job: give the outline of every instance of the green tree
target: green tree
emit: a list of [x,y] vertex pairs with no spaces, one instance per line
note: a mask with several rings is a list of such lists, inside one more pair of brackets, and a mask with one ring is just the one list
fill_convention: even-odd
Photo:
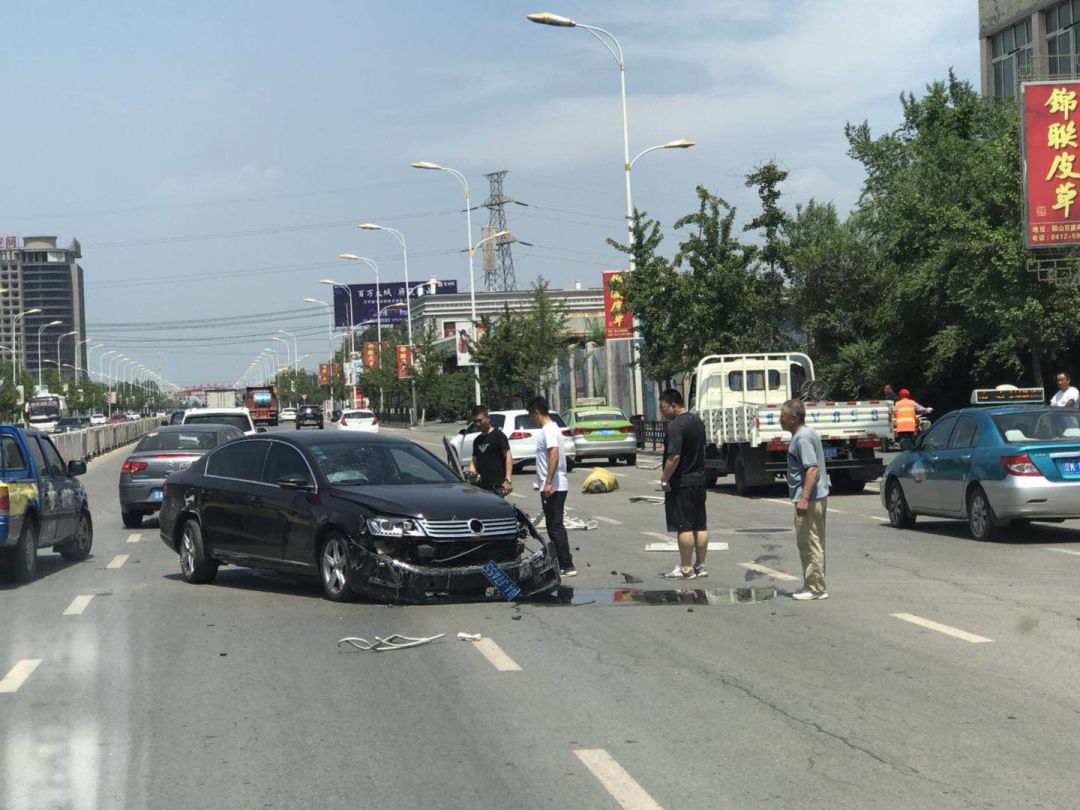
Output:
[[790,217],[779,205],[781,194],[778,186],[788,178],[788,172],[782,169],[772,160],[757,167],[745,176],[745,187],[756,187],[762,206],[761,213],[744,226],[744,231],[764,230],[764,243],[760,250],[759,258],[770,274],[772,285],[780,284],[780,272],[784,269],[786,248],[782,238],[782,229],[790,222]]

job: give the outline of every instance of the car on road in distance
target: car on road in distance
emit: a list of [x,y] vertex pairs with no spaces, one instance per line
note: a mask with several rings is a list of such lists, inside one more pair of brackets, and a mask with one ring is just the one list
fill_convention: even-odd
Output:
[[297,409],[293,407],[285,407],[279,413],[279,421],[295,421],[297,413]]
[[324,418],[323,413],[320,407],[316,405],[302,405],[297,409],[297,413],[294,421],[296,430],[300,430],[303,426],[314,426],[323,429],[324,425]]
[[378,418],[373,411],[364,409],[358,409],[354,410],[345,410],[337,424],[337,429],[344,430],[375,433],[379,432]]
[[90,415],[90,425],[95,426],[108,424],[109,420],[104,414],[99,413],[95,413]]
[[56,434],[74,432],[84,429],[84,425],[79,417],[63,417],[57,423],[51,432]]
[[[490,411],[489,416],[491,424],[506,435],[510,446],[515,472],[521,472],[525,465],[535,465],[536,439],[540,429],[526,410],[506,410],[504,411]],[[473,442],[478,434],[474,424],[470,422],[455,435],[447,438],[459,464],[466,469],[471,458]],[[551,417],[563,434],[563,450],[567,458],[567,471],[571,471],[575,465],[576,453],[574,441],[571,432],[559,414],[552,412]]]
[[267,432],[265,427],[256,428],[248,411],[242,407],[232,408],[192,408],[184,412],[182,425],[210,424],[229,425],[237,428],[251,436],[257,432]]
[[109,418],[109,422],[112,424],[116,424],[125,423],[131,420],[124,414],[116,414]]
[[458,474],[424,448],[406,439],[377,434],[330,431],[316,434],[280,433],[243,438],[223,445],[168,480],[160,517],[161,540],[180,556],[181,574],[190,584],[211,582],[222,564],[267,568],[319,578],[326,598],[346,602],[359,594],[397,602],[422,602],[450,598],[480,600],[502,598],[483,572],[493,563],[520,586],[522,596],[550,593],[561,580],[553,546],[537,532],[526,515],[506,500],[465,483]]
[[160,508],[164,483],[172,473],[185,469],[207,452],[224,443],[243,436],[243,431],[231,425],[212,424],[164,426],[143,436],[122,466],[119,479],[119,499],[123,525],[127,528],[136,528],[141,525],[143,518],[154,513]]
[[580,400],[578,404],[567,412],[565,421],[573,436],[575,451],[575,463],[581,463],[584,458],[606,458],[611,463],[616,463],[620,458],[632,466],[636,464],[637,444],[636,431],[619,407],[606,405],[602,401]]
[[979,540],[1000,540],[1010,527],[1041,520],[1056,522],[1080,517],[1080,410],[1044,407],[1043,390],[1009,388],[976,390],[971,398],[976,405],[946,414],[916,440],[913,448],[897,455],[887,466],[880,494],[892,527],[911,528],[919,515],[967,520],[972,537]]
[[4,425],[0,427],[0,569],[17,582],[34,580],[37,570],[37,549],[50,546],[68,561],[80,561],[89,558],[93,537],[93,527],[86,490],[76,477],[86,473],[86,462],[80,459],[65,462],[48,436],[36,430]]

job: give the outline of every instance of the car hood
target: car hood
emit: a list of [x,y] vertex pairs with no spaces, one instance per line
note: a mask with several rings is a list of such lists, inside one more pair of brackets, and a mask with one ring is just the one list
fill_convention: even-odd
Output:
[[336,486],[331,489],[333,494],[382,514],[421,517],[433,520],[504,518],[515,517],[515,510],[508,502],[493,493],[485,491],[464,483],[448,482],[439,484],[411,485]]

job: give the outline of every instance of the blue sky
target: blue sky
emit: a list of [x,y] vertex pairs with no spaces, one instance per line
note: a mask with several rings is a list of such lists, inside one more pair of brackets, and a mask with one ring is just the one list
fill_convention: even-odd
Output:
[[[877,132],[897,125],[900,91],[918,91],[953,67],[962,78],[979,81],[975,3],[871,0],[763,0],[659,3],[611,0],[554,5],[508,2],[118,2],[83,4],[7,1],[0,19],[6,33],[0,101],[7,113],[0,135],[6,192],[0,202],[0,232],[21,235],[50,234],[82,241],[90,324],[222,318],[303,308],[304,296],[326,297],[317,280],[328,275],[351,282],[374,280],[334,257],[343,250],[377,258],[385,280],[401,279],[401,261],[390,235],[357,231],[353,224],[370,219],[399,227],[409,240],[411,277],[455,278],[467,289],[460,188],[451,176],[408,168],[414,159],[441,162],[467,174],[476,204],[487,198],[486,172],[507,168],[506,192],[531,206],[512,210],[511,231],[538,247],[513,250],[519,287],[542,275],[558,286],[598,286],[601,271],[619,266],[604,238],[625,236],[618,71],[604,48],[584,31],[531,25],[523,17],[530,11],[548,10],[607,28],[618,36],[626,52],[632,151],[684,136],[699,143],[693,150],[651,153],[634,167],[634,203],[661,221],[673,249],[672,221],[694,208],[697,183],[738,205],[743,222],[753,216],[756,197],[741,178],[754,164],[774,158],[791,172],[786,188],[788,205],[817,196],[849,209],[859,194],[862,172],[845,154],[844,123],[868,119]],[[265,343],[250,326],[124,332],[105,325],[89,331],[179,383],[234,381]],[[314,332],[323,322],[318,311],[265,324]],[[304,338],[300,353],[325,354],[324,332]],[[487,212],[474,214],[475,240]]]

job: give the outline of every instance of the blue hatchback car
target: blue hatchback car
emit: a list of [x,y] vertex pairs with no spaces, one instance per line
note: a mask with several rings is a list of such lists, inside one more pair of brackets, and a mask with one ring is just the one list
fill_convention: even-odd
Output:
[[910,529],[919,514],[968,520],[972,535],[979,540],[997,540],[1008,526],[1039,520],[1056,521],[1080,517],[1080,410],[1045,407],[1042,389],[1016,389],[976,391],[972,402],[1022,402],[1038,395],[1039,405],[992,404],[962,409],[945,415],[917,440],[913,448],[900,453],[886,468],[881,493],[891,526]]

